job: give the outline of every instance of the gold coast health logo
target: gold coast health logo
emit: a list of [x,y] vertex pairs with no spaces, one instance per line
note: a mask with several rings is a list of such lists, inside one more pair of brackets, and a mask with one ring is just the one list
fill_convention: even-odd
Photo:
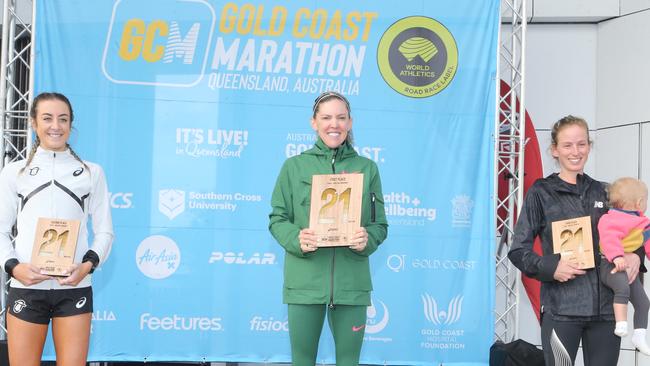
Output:
[[398,20],[387,29],[380,40],[377,54],[379,70],[386,83],[397,92],[406,96],[417,98],[429,97],[438,93],[447,87],[451,82],[456,72],[458,64],[458,52],[456,42],[448,29],[434,19],[420,16],[413,16]]
[[205,0],[117,0],[114,6],[103,55],[102,70],[106,78],[115,83],[143,85],[189,87],[197,84],[203,77],[207,63],[209,48],[216,20],[214,8]]

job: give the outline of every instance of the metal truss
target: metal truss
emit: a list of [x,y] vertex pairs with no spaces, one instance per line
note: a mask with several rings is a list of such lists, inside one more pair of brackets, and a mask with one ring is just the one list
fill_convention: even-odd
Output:
[[496,84],[498,99],[496,115],[495,144],[495,166],[496,230],[497,248],[496,252],[495,339],[506,343],[518,338],[519,301],[518,288],[520,281],[519,271],[508,260],[507,253],[512,241],[515,221],[519,213],[523,199],[525,127],[525,76],[526,18],[526,0],[501,0],[501,30],[499,39],[497,75],[502,80],[497,80]]
[[[0,169],[10,162],[25,159],[31,140],[31,133],[29,127],[29,108],[31,96],[33,73],[33,33],[32,28],[34,13],[32,0],[4,0],[3,13],[0,71],[0,148],[2,155],[0,162]],[[0,339],[6,339],[5,315],[6,303],[6,286],[0,292]],[[28,19],[21,18],[18,11],[18,2],[23,11],[28,8]],[[8,279],[4,270],[0,269],[0,283],[6,284]]]

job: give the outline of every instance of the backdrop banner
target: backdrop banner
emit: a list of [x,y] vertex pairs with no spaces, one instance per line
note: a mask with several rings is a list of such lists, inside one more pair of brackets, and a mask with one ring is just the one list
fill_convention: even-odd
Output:
[[[35,92],[59,91],[71,98],[75,117],[71,144],[81,157],[103,165],[110,187],[116,237],[110,258],[92,277],[95,298],[89,359],[109,361],[203,361],[290,362],[286,305],[281,303],[283,251],[267,231],[271,192],[283,161],[311,147],[317,138],[310,125],[313,101],[322,91],[335,90],[350,98],[356,150],[379,165],[389,226],[389,237],[370,258],[374,288],[365,331],[362,363],[412,365],[487,364],[494,335],[494,205],[493,198],[495,90],[499,0],[380,1],[303,1],[135,0],[41,0],[37,2]],[[317,362],[334,363],[333,340],[325,323]],[[55,356],[48,341],[46,360]]]

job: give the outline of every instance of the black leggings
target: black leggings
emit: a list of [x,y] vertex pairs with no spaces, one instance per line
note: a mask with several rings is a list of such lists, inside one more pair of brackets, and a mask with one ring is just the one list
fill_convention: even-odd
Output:
[[611,366],[617,364],[619,354],[621,338],[614,334],[615,321],[586,321],[582,320],[566,321],[555,321],[551,313],[544,313],[542,317],[541,337],[546,366],[570,366],[574,364],[580,342],[582,340],[584,366]]

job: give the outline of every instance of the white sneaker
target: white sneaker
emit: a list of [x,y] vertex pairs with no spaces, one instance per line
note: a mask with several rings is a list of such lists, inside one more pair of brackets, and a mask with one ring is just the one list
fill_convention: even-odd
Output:
[[634,332],[631,340],[633,345],[642,353],[646,355],[650,355],[650,347],[646,342],[646,329],[634,329]]
[[628,325],[627,321],[617,321],[615,327],[614,334],[620,337],[624,337],[627,336],[628,332]]

